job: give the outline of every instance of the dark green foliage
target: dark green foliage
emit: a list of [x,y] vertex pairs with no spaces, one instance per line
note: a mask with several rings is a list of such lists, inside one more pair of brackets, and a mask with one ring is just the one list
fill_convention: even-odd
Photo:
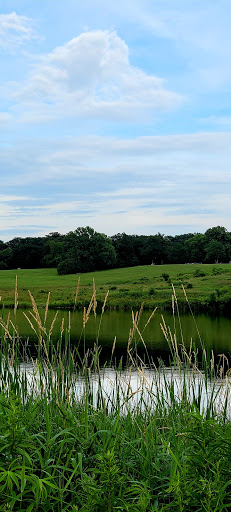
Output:
[[221,267],[213,267],[212,271],[213,275],[220,275],[225,272],[224,271]]
[[164,281],[169,281],[169,274],[165,273],[162,273],[162,278],[163,276]]
[[66,274],[88,272],[96,270],[100,270],[113,267],[115,265],[116,255],[112,242],[106,235],[95,232],[92,228],[89,227],[85,228],[79,228],[73,232],[71,232],[65,237],[64,244],[64,250],[57,268],[59,274]]
[[193,275],[195,276],[193,277],[202,277],[206,276],[206,273],[202,270],[200,269],[196,269]]
[[75,231],[63,235],[53,232],[44,237],[31,237],[23,238],[17,237],[6,243],[0,241],[0,268],[4,269],[21,268],[58,268],[59,274],[93,271],[116,267],[120,268],[141,265],[181,264],[190,262],[201,263],[229,262],[231,258],[231,234],[223,227],[219,226],[208,229],[205,234],[191,233],[173,236],[166,236],[160,233],[153,235],[129,235],[121,233],[108,237],[104,234],[95,232],[92,227],[78,227]]

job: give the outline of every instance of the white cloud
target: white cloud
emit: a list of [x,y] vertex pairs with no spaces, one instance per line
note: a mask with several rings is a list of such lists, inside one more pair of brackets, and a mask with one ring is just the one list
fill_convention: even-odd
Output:
[[13,51],[26,42],[34,37],[32,26],[32,21],[30,18],[16,14],[17,13],[13,12],[9,14],[0,14],[0,46],[5,50]]
[[1,171],[0,220],[0,240],[8,230],[7,239],[17,236],[46,234],[50,231],[58,231],[65,233],[81,225],[91,225],[95,229],[112,235],[117,232],[139,233],[148,234],[160,231],[167,234],[175,234],[181,232],[203,231],[214,225],[220,224],[231,230],[230,199],[228,192],[231,186],[230,160],[231,134],[210,133],[179,136],[139,137],[135,139],[124,140],[115,137],[83,136],[50,141],[43,139],[36,142],[19,143],[1,149],[0,162]]
[[139,119],[141,114],[148,116],[160,111],[168,111],[182,104],[183,98],[179,95],[166,89],[163,80],[153,75],[149,75],[140,69],[131,65],[129,61],[129,49],[123,40],[114,32],[98,30],[84,33],[73,39],[63,46],[58,47],[48,54],[40,58],[40,62],[35,65],[25,85],[11,84],[11,98],[14,102],[11,112],[27,121],[40,121],[46,119],[74,116],[90,118],[133,121]]

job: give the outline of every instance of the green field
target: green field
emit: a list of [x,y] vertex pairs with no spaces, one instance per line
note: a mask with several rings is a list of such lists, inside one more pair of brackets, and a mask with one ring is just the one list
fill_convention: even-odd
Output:
[[160,307],[171,308],[172,284],[174,285],[180,306],[186,305],[185,297],[182,288],[183,284],[191,305],[205,309],[229,311],[231,304],[231,265],[227,264],[217,265],[178,265],[144,266],[133,267],[88,273],[79,275],[58,275],[56,269],[21,269],[5,271],[0,271],[0,293],[2,305],[13,306],[15,298],[14,292],[16,275],[18,282],[19,307],[30,306],[30,300],[28,290],[33,294],[38,305],[45,305],[48,292],[50,292],[50,306],[57,307],[72,307],[74,303],[77,283],[80,276],[80,284],[77,304],[81,309],[84,305],[88,304],[92,294],[92,285],[94,277],[96,288],[98,306],[103,303],[105,295],[109,289],[107,305],[112,308],[122,308],[138,307],[143,301],[146,308]]

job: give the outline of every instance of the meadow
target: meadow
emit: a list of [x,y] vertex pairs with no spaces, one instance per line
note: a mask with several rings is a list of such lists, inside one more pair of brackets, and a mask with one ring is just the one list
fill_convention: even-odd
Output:
[[[169,346],[171,361],[169,367],[165,367],[160,360],[158,367],[150,360],[145,365],[136,352],[138,337],[145,347],[145,329],[139,330],[142,308],[132,315],[133,325],[128,335],[126,368],[114,360],[115,342],[111,348],[110,368],[101,365],[100,331],[93,349],[80,355],[77,348],[70,348],[70,326],[64,331],[61,324],[59,337],[53,340],[51,326],[46,327],[48,305],[41,311],[31,295],[31,313],[28,318],[37,334],[37,353],[31,356],[29,345],[21,339],[14,321],[0,318],[1,334],[0,364],[1,368],[0,389],[0,511],[43,512],[218,512],[229,512],[231,505],[231,456],[230,373],[228,358],[221,355],[218,361],[202,347],[202,356],[199,361],[193,343],[187,351],[183,339],[177,340],[176,333],[170,331],[162,318],[163,337]],[[93,287],[93,294],[88,308],[83,311],[83,330],[91,315],[96,315],[96,291]],[[100,314],[103,323],[105,301]],[[17,320],[17,300],[14,315]]]
[[74,306],[76,289],[79,277],[78,307],[82,308],[88,304],[91,297],[93,278],[97,291],[97,300],[99,306],[103,304],[105,295],[109,289],[107,308],[127,309],[140,306],[143,301],[146,308],[152,309],[154,305],[165,308],[171,308],[172,283],[177,291],[178,303],[182,308],[186,308],[185,296],[182,288],[183,284],[192,307],[202,310],[229,312],[231,307],[231,265],[227,264],[211,265],[183,265],[171,265],[141,266],[86,273],[79,275],[58,275],[56,269],[32,269],[0,270],[0,294],[4,299],[4,305],[13,306],[15,301],[14,290],[16,275],[18,282],[19,307],[26,307],[30,305],[30,299],[28,293],[28,288],[36,298],[38,305],[45,305],[48,292],[50,292],[50,306],[55,307],[69,308]]

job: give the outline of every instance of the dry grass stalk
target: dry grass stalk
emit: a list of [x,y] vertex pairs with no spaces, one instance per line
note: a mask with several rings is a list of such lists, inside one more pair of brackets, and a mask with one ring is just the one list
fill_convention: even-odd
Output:
[[134,324],[133,324],[135,329],[137,332],[144,346],[146,351],[147,351],[147,348],[142,335],[139,329],[136,321],[137,319],[137,315],[136,315],[135,319],[133,315]]
[[[41,325],[40,329],[42,333],[43,332],[46,336],[47,334],[46,328]],[[34,320],[37,325],[37,319],[35,315],[30,311],[29,312],[29,313]]]
[[178,345],[177,344],[176,334],[174,332],[174,338],[173,336],[174,344],[175,352],[178,359],[179,359]]
[[142,315],[144,304],[144,302],[142,302],[139,312],[137,322],[137,326],[139,323]]
[[33,324],[30,319],[26,314],[24,311],[23,314],[27,320],[32,329],[36,334],[37,336],[37,332]]
[[[161,327],[164,334],[167,333],[167,328],[164,317],[163,316],[162,314],[161,316],[162,320],[162,324],[160,324]],[[165,337],[166,339],[166,334]]]
[[155,307],[148,319],[145,325],[143,331],[142,329],[142,333],[143,333],[147,326],[149,324],[153,317],[157,309],[157,307]]
[[85,312],[83,326],[85,328],[87,321],[88,323],[90,313],[94,303],[94,292],[93,294],[90,301],[87,311],[85,309]]
[[17,341],[19,344],[19,332],[18,327],[19,326],[15,325],[14,324],[11,320],[9,321],[13,329],[14,332],[15,330],[17,337]]
[[86,320],[86,307],[84,307],[83,312],[83,327],[85,330]]
[[132,319],[133,325],[137,323],[138,315],[138,311],[137,311],[135,316],[134,317],[134,313],[132,310]]
[[117,340],[116,336],[115,336],[112,348],[112,352],[111,355],[112,357],[115,349],[116,343],[116,338]]
[[173,317],[175,313],[175,304],[174,295],[172,295],[172,305]]
[[[0,320],[0,324],[1,326],[4,330],[4,343],[8,337],[12,342],[13,340],[13,339],[9,331],[9,322],[5,323],[1,317]],[[9,318],[9,315],[8,316]]]
[[9,312],[7,317],[7,321],[6,324],[0,316],[0,325],[4,330],[4,342],[6,342],[7,337],[11,340],[13,339],[11,335],[10,334],[9,330],[10,318],[10,312]]
[[15,296],[14,309],[14,313],[16,316],[16,313],[18,305],[18,289],[17,280],[17,276],[16,274],[15,287]]
[[212,373],[214,369],[214,354],[212,349],[211,353],[211,357],[212,356],[210,360],[210,365]]
[[102,313],[101,314],[103,315],[105,308],[107,300],[109,294],[109,290],[108,290],[105,296],[105,297],[102,309]]
[[78,294],[79,294],[80,281],[80,277],[78,278],[78,282],[77,284],[75,296],[74,303],[74,311],[75,311],[77,303]]
[[61,340],[63,335],[64,329],[64,316],[62,319],[60,331],[61,338]]
[[49,339],[51,335],[52,334],[53,328],[57,318],[59,311],[56,311],[55,315],[54,316],[53,320],[50,327],[49,334]]
[[44,321],[44,326],[45,326],[47,318],[49,304],[50,298],[50,293],[49,291],[46,304],[45,308]]
[[41,343],[42,341],[42,337],[41,332],[43,329],[43,328],[40,316],[38,310],[37,305],[33,296],[30,291],[29,289],[28,291],[32,304],[32,306],[36,321],[38,328],[38,333],[40,341]]
[[96,293],[95,281],[93,277],[93,310],[95,318],[96,318],[96,310],[97,306]]

